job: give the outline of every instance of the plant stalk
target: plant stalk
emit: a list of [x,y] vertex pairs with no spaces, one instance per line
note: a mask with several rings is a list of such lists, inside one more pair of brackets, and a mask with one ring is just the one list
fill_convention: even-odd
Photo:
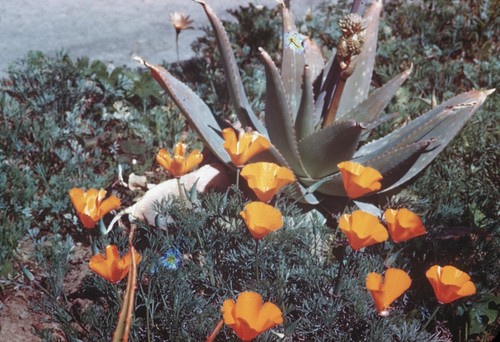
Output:
[[258,255],[259,240],[256,240],[255,249],[255,273],[257,285],[259,282],[260,277],[259,272],[259,253]]
[[176,30],[176,49],[177,61],[178,65],[180,64],[179,51],[179,46],[178,42],[179,38],[180,30]]
[[426,329],[430,323],[435,317],[441,306],[439,305],[438,305],[427,321],[424,325],[422,329],[425,330],[426,330]]
[[[340,291],[341,281],[344,271],[344,270],[349,264],[351,256],[353,252],[351,251],[352,252],[348,252],[348,254],[346,258],[345,258],[340,262],[337,277],[335,281],[334,292],[334,296],[337,297],[340,295]],[[344,260],[345,262],[345,267],[344,264]]]
[[213,342],[221,329],[223,327],[224,321],[225,320],[221,319],[216,326],[211,334],[207,337],[206,342]]

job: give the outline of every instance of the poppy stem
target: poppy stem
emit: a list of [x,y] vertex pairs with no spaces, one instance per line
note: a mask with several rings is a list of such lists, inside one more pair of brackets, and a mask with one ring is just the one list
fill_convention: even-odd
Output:
[[180,31],[178,30],[176,30],[176,50],[177,58],[177,62],[178,66],[180,64],[179,53],[179,45],[178,43]]
[[179,198],[180,202],[184,208],[186,208],[190,209],[191,207],[191,203],[188,199],[184,186],[180,178],[180,177],[175,178],[177,179],[179,194]]
[[123,303],[122,299],[117,286],[115,285],[117,284],[111,284],[114,293],[119,307],[122,307]]
[[341,280],[345,267],[349,265],[351,256],[353,254],[352,251],[351,252],[347,252],[347,257],[344,257],[342,261],[340,262],[337,277],[335,281],[334,294],[335,297],[338,297],[340,293]]
[[255,251],[255,265],[256,281],[258,285],[260,277],[259,274],[259,253],[258,255],[259,240],[256,240]]
[[97,247],[97,238],[95,238],[91,235],[89,235],[90,240],[91,244],[92,255],[95,255],[99,253],[99,251]]
[[240,171],[241,170],[238,166],[236,176],[236,187],[239,191],[239,187]]
[[216,326],[211,334],[207,337],[206,342],[210,342],[214,341],[220,330],[223,327],[224,321],[225,320],[221,319]]
[[435,317],[441,306],[439,305],[438,305],[425,324],[424,323],[423,330],[426,330],[427,327],[430,323]]

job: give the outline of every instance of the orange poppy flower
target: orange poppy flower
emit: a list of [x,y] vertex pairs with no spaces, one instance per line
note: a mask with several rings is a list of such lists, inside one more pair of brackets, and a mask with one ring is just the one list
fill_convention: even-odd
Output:
[[70,199],[84,227],[88,229],[94,228],[96,224],[101,218],[112,210],[119,208],[121,204],[120,199],[114,195],[109,196],[108,198],[104,199],[107,192],[103,189],[99,190],[93,189],[89,189],[86,193],[83,189],[77,188],[72,188],[69,192]]
[[434,292],[439,303],[446,304],[463,297],[472,295],[476,293],[476,289],[474,283],[470,281],[470,276],[466,273],[453,266],[445,266],[443,267],[435,265],[427,270],[426,275],[434,290]]
[[[131,250],[129,252],[121,258],[120,258],[117,247],[116,245],[108,245],[105,250],[105,256],[98,254],[92,256],[89,262],[89,267],[92,271],[108,281],[112,283],[116,283],[123,279],[128,274],[131,261]],[[135,251],[134,255],[136,264],[140,263],[141,255]]]
[[256,202],[251,202],[245,206],[244,210],[240,212],[240,214],[244,220],[247,227],[253,237],[258,240],[261,239],[270,233],[279,229],[283,226],[283,221],[281,212],[277,209],[269,205],[262,202],[254,201]]
[[222,311],[224,323],[230,326],[241,340],[245,341],[249,341],[253,339],[263,332],[271,328],[276,325],[284,323],[281,310],[274,304],[270,302],[263,303],[261,295],[255,292],[241,292],[236,301],[231,299],[225,300],[223,304]]
[[339,221],[339,227],[346,235],[350,245],[354,250],[358,250],[364,247],[385,241],[388,239],[388,233],[384,226],[379,221],[377,217],[361,210],[357,210],[350,214],[346,214],[342,215]]
[[252,132],[254,133],[240,131],[238,138],[237,139],[235,131],[231,128],[227,128],[221,131],[224,139],[223,147],[230,156],[232,162],[236,167],[241,168],[251,158],[261,152],[269,148],[270,144],[266,138],[257,132]]
[[420,236],[425,234],[426,230],[419,216],[408,209],[404,208],[397,210],[391,209],[387,209],[384,214],[384,217],[386,221],[388,226],[388,230],[394,242],[400,242],[408,240],[412,238]]
[[374,272],[369,273],[366,279],[366,286],[373,298],[379,315],[386,316],[390,313],[388,310],[391,303],[395,301],[399,297],[410,287],[412,281],[406,272],[402,270],[394,268],[388,268],[385,273],[385,279],[382,281],[382,275]]
[[279,190],[284,186],[296,180],[292,171],[285,167],[281,167],[275,163],[261,162],[245,165],[241,171],[241,176],[245,178],[249,186],[260,200],[264,202],[269,202],[277,192]]
[[349,161],[345,161],[338,164],[337,166],[341,172],[345,190],[349,198],[354,199],[363,196],[367,194],[381,189],[381,185],[380,181],[384,177],[375,169],[370,167],[366,167],[358,163]]
[[160,149],[157,154],[156,157],[157,162],[167,170],[171,175],[175,177],[179,177],[189,172],[201,163],[203,156],[198,149],[193,150],[187,157],[185,156],[186,152],[186,144],[180,142],[175,145],[174,149],[174,153],[173,159],[169,152],[163,148]]

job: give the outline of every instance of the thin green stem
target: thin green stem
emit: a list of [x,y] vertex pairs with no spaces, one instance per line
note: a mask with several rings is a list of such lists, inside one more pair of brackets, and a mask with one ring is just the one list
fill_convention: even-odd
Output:
[[178,30],[176,30],[176,49],[177,59],[177,63],[180,64],[179,51],[179,45],[178,43],[180,31]]
[[425,324],[424,323],[423,330],[426,330],[427,327],[430,323],[435,317],[441,306],[438,305]]
[[97,238],[95,238],[91,235],[89,235],[91,245],[92,255],[95,255],[99,253],[99,251],[97,247]]
[[224,320],[220,320],[214,329],[210,336],[207,337],[206,342],[213,342],[215,339],[220,330],[223,326],[224,324]]
[[184,202],[184,198],[185,196],[183,186],[179,176],[175,179],[177,180],[179,195],[179,199],[180,199],[183,204]]
[[123,302],[120,294],[116,285],[117,284],[111,284],[112,287],[116,298],[118,303],[121,309],[122,305],[123,307]]
[[341,280],[345,269],[347,265],[348,266],[353,252],[351,251],[352,252],[348,252],[347,257],[343,257],[345,258],[340,262],[338,271],[337,276],[335,281],[334,294],[335,297],[338,297],[340,293]]
[[260,280],[259,269],[259,255],[258,250],[259,244],[259,240],[256,240],[255,249],[255,272],[256,280],[257,284],[258,284]]

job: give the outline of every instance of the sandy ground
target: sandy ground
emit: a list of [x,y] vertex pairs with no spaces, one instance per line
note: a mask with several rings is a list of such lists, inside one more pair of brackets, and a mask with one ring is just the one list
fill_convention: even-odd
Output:
[[[25,56],[29,50],[38,50],[50,54],[63,49],[69,49],[71,57],[88,56],[92,59],[99,59],[112,65],[138,65],[130,59],[134,55],[139,55],[153,62],[172,62],[176,60],[175,43],[175,31],[169,20],[169,14],[177,11],[190,15],[196,29],[182,32],[180,39],[180,59],[189,59],[193,54],[189,44],[202,33],[199,28],[209,23],[200,5],[191,0],[36,0],[0,0],[0,77],[5,76],[8,66],[14,61]],[[232,18],[225,10],[252,2],[256,5],[275,6],[277,0],[205,0],[222,19]],[[297,18],[304,15],[308,7],[316,7],[322,0],[291,0],[292,8]]]

